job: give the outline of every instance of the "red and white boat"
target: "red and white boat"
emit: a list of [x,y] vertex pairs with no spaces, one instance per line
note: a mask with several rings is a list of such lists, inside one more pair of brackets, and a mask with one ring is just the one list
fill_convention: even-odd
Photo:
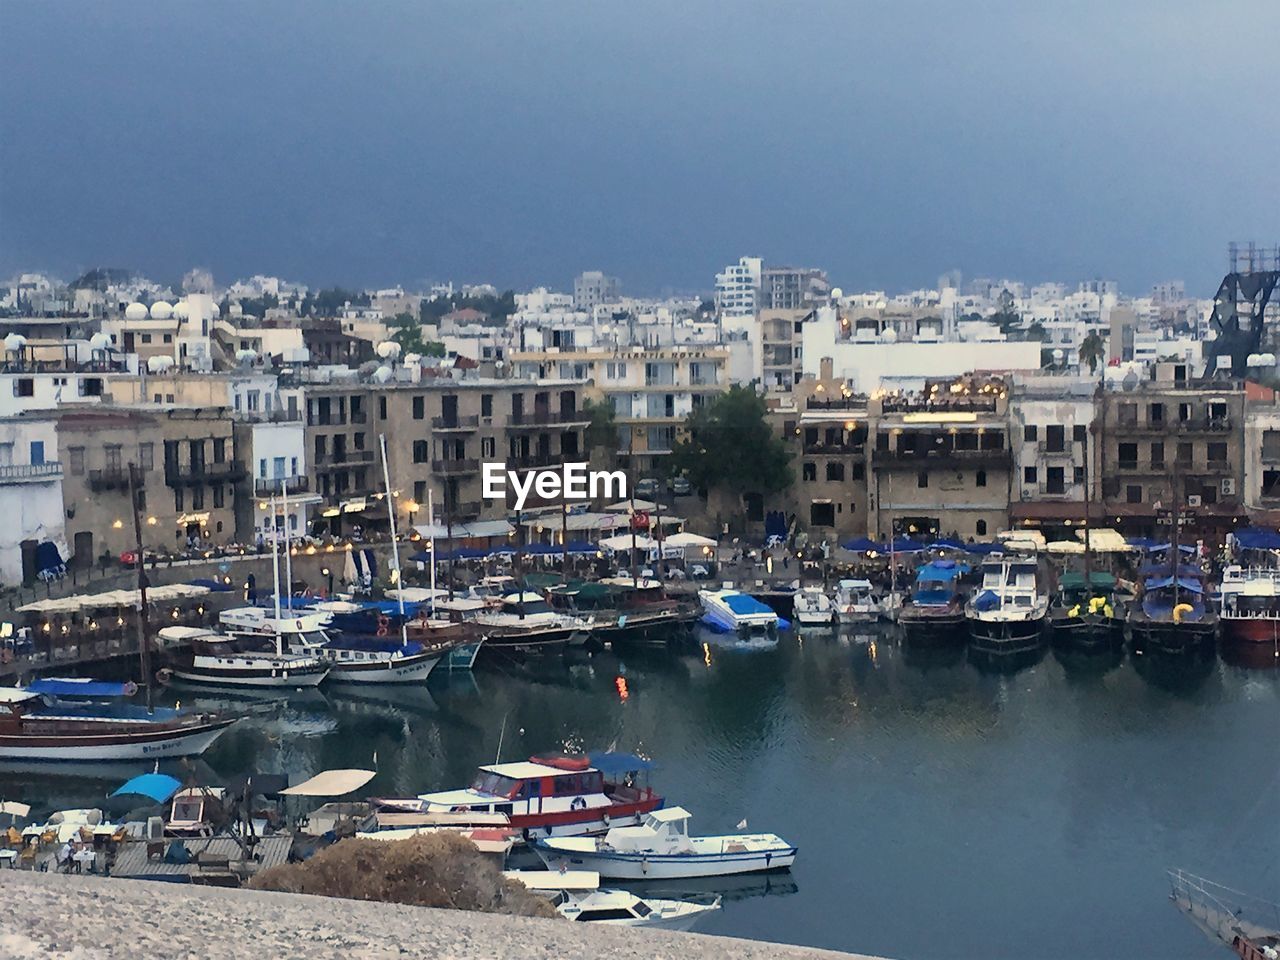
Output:
[[1236,642],[1280,644],[1280,568],[1231,566],[1224,567],[1221,588],[1221,606],[1219,618],[1225,641]]
[[429,813],[504,814],[526,840],[555,836],[581,836],[605,832],[612,826],[641,822],[645,814],[662,806],[663,798],[650,787],[637,785],[636,781],[653,766],[651,762],[630,754],[599,753],[588,756],[558,754],[540,755],[523,762],[501,763],[480,767],[475,779],[469,788],[418,795],[417,799],[374,801],[382,809]]

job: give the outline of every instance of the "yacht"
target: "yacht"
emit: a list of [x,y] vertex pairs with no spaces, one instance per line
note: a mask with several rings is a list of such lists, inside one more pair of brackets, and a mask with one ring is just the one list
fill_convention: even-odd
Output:
[[1223,571],[1221,586],[1221,601],[1219,614],[1224,641],[1244,643],[1266,643],[1280,646],[1280,569],[1269,567],[1246,567],[1239,565],[1228,565]]
[[959,578],[968,568],[954,561],[939,559],[921,566],[917,571],[915,584],[908,603],[904,604],[899,612],[898,621],[903,628],[906,640],[923,644],[947,644],[962,638],[965,618],[964,598],[959,586]]
[[170,626],[157,631],[162,643],[189,646],[187,653],[178,657],[174,665],[159,671],[162,682],[178,681],[203,685],[292,689],[318,686],[326,677],[330,668],[313,655],[286,651],[278,634],[249,632],[223,634],[205,628]]
[[1032,559],[1013,558],[989,561],[981,566],[982,584],[965,606],[965,617],[968,623],[970,649],[978,654],[1000,657],[1029,653],[1040,649],[1043,642],[1043,633],[1049,602],[1039,583],[1037,562]]
[[484,651],[495,653],[518,654],[561,652],[569,646],[581,646],[586,643],[592,624],[592,620],[565,614],[554,610],[539,593],[520,592],[503,596],[495,605],[491,599],[489,608],[475,617],[474,622],[486,637]]
[[561,916],[570,921],[613,926],[632,926],[687,931],[703,916],[720,908],[723,897],[717,896],[708,903],[640,896],[630,891],[599,888],[599,876],[591,871],[556,871],[514,870],[504,872],[505,877],[520,882],[530,890],[549,899]]
[[794,618],[800,626],[830,626],[833,622],[835,614],[835,607],[830,597],[819,587],[803,587],[796,592],[793,605]]
[[873,622],[879,619],[880,609],[873,595],[872,583],[865,579],[846,579],[838,582],[836,591],[835,604],[836,615],[839,623],[844,624]]
[[778,614],[764,603],[747,594],[734,590],[703,590],[698,592],[703,611],[703,622],[716,629],[743,634],[776,634],[779,624]]

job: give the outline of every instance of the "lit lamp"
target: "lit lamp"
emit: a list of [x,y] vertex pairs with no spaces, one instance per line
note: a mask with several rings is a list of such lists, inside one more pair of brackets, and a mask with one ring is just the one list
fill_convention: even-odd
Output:
[[327,595],[332,596],[334,588],[334,579],[332,570],[327,566],[322,568],[321,575],[327,578]]

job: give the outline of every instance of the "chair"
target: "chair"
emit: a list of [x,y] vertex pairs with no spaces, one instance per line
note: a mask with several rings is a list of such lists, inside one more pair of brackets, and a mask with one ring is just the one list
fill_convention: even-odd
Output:
[[19,865],[34,868],[38,849],[37,845],[34,842],[22,848],[19,858]]

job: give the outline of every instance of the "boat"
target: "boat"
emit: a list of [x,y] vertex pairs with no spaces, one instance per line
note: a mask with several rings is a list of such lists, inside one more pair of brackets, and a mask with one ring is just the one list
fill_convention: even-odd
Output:
[[965,616],[969,630],[969,647],[972,652],[982,656],[1007,657],[1031,653],[1042,648],[1044,626],[1048,609],[1048,596],[1040,589],[1037,563],[1030,559],[1014,558],[988,561],[981,566],[981,586],[965,605]]
[[796,593],[793,605],[793,617],[800,626],[832,626],[835,614],[835,607],[830,597],[820,587],[801,587]]
[[540,594],[525,591],[503,596],[496,604],[491,600],[488,609],[476,615],[474,621],[486,637],[482,652],[489,654],[542,654],[563,652],[568,646],[580,646],[586,643],[592,624],[592,620],[564,614],[553,609]]
[[1118,595],[1116,578],[1107,572],[1090,570],[1085,573],[1070,571],[1063,573],[1058,582],[1058,589],[1049,613],[1050,635],[1055,643],[1090,650],[1116,649],[1123,645],[1128,601]]
[[923,565],[917,570],[915,585],[908,602],[900,608],[898,620],[909,643],[944,645],[962,638],[965,619],[964,598],[959,586],[959,580],[967,567],[953,560],[939,559]]
[[1155,570],[1143,582],[1140,601],[1131,606],[1127,617],[1134,651],[1140,654],[1189,654],[1212,649],[1216,640],[1219,621],[1217,613],[1207,604],[1204,577],[1198,567],[1176,562]]
[[357,825],[356,838],[390,841],[445,832],[454,833],[471,841],[481,853],[495,856],[501,864],[521,837],[520,831],[511,826],[510,817],[500,814],[460,813],[411,813],[381,810],[362,819]]
[[630,754],[597,753],[589,756],[539,755],[522,762],[493,764],[481,767],[470,788],[422,794],[412,799],[381,799],[374,802],[378,809],[408,813],[503,814],[526,839],[550,836],[575,836],[606,831],[615,823],[630,820],[637,823],[646,814],[662,806],[663,798],[648,786],[636,786],[636,777],[652,768],[652,763]]
[[162,682],[176,681],[201,685],[287,689],[318,687],[328,674],[328,666],[312,655],[283,651],[279,634],[246,632],[225,635],[206,628],[171,626],[158,631],[160,638],[187,645],[191,649],[171,666],[159,671]]
[[205,752],[237,718],[158,707],[149,708],[125,702],[137,689],[135,685],[53,678],[37,680],[27,687],[0,688],[0,760],[81,761],[108,761],[197,756]]
[[[452,599],[437,599],[434,603],[434,616],[445,621],[462,624],[474,624],[475,618],[489,607],[485,601],[467,597],[456,597]],[[483,629],[478,625],[474,625],[467,640],[452,648],[441,663],[449,670],[472,670],[487,637]]]
[[1200,930],[1229,947],[1240,960],[1277,960],[1280,956],[1280,905],[1206,879],[1183,870],[1168,871],[1171,900]]
[[602,878],[636,880],[687,878],[741,874],[786,869],[794,863],[798,849],[773,834],[744,834],[698,837],[688,836],[689,812],[680,806],[651,811],[637,826],[613,826],[603,838],[575,837],[540,839],[533,844],[534,849],[550,870],[569,869],[595,870]]
[[779,625],[779,616],[773,609],[750,595],[731,589],[719,590],[701,590],[698,595],[703,611],[702,622],[720,631],[754,635],[776,635]]
[[630,891],[599,888],[599,875],[591,871],[554,871],[515,870],[503,872],[505,878],[519,882],[531,891],[547,897],[566,920],[607,925],[645,927],[686,931],[705,915],[720,908],[723,897],[717,896],[707,903],[642,896]]
[[666,642],[678,628],[696,617],[696,609],[689,604],[670,598],[662,582],[653,578],[612,577],[590,582],[575,582],[548,587],[547,598],[552,605],[574,615],[591,618],[590,638],[600,643]]
[[873,587],[868,579],[845,579],[838,582],[836,589],[835,604],[836,616],[839,623],[843,624],[875,622],[880,617],[880,609],[873,595]]
[[1265,567],[1248,567],[1234,564],[1223,568],[1219,614],[1224,642],[1244,644],[1265,643],[1275,647],[1280,644],[1280,569]]

